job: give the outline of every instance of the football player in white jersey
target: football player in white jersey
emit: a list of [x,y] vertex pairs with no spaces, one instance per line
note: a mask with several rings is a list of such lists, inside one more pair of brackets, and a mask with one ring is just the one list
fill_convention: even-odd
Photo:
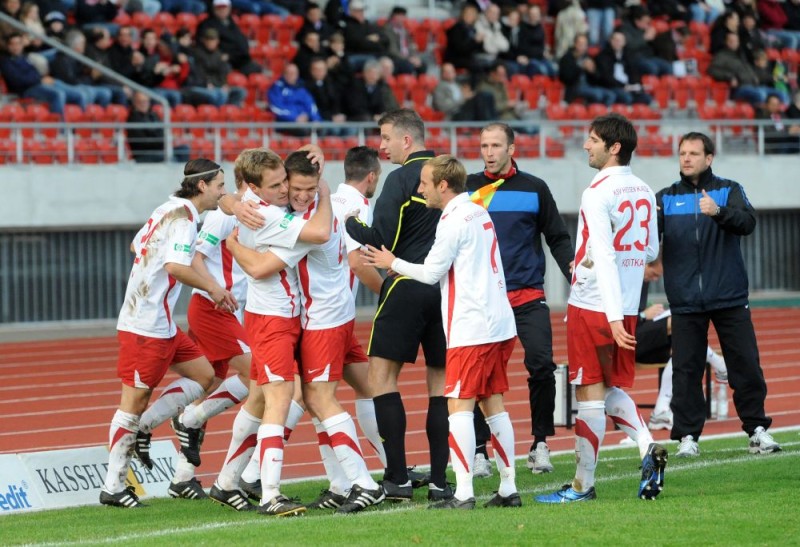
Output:
[[[194,159],[186,164],[181,188],[164,204],[158,207],[136,235],[131,246],[135,256],[117,326],[120,345],[118,364],[118,374],[122,381],[121,403],[111,422],[109,437],[109,466],[100,497],[101,504],[130,508],[142,505],[131,487],[124,487],[132,451],[142,435],[148,449],[152,429],[202,395],[212,382],[213,369],[196,344],[176,326],[173,311],[183,283],[206,291],[216,305],[231,310],[237,307],[235,299],[210,276],[193,268],[199,213],[216,208],[219,200],[225,193],[224,174],[219,165],[207,159]],[[182,377],[168,386],[160,398],[145,412],[152,393],[170,367]],[[149,460],[149,450],[138,454],[145,465]]]
[[428,284],[440,283],[442,299],[441,309],[447,344],[444,394],[448,399],[450,438],[450,456],[457,483],[454,497],[429,505],[434,509],[474,509],[475,501],[472,480],[476,446],[473,411],[477,400],[483,411],[491,431],[496,464],[500,475],[500,486],[495,496],[486,503],[485,507],[519,507],[522,503],[515,484],[514,430],[503,403],[503,394],[508,390],[507,363],[513,350],[516,334],[515,318],[507,296],[504,274],[493,223],[487,210],[471,201],[465,191],[467,174],[464,167],[454,156],[442,155],[426,161],[422,168],[419,192],[425,198],[427,207],[442,210],[433,245],[423,264],[413,264],[397,258],[383,246],[381,250],[368,245],[365,252],[367,263]]
[[[248,290],[245,311],[245,326],[250,339],[253,357],[251,377],[256,377],[263,394],[263,413],[259,421],[252,413],[240,413],[234,424],[234,434],[224,468],[211,491],[211,498],[239,510],[247,510],[249,505],[229,503],[228,497],[238,493],[238,485],[231,484],[249,460],[257,441],[260,456],[262,500],[259,510],[262,514],[281,516],[297,515],[305,512],[305,507],[280,494],[280,478],[283,459],[284,429],[292,402],[297,367],[294,359],[300,333],[300,308],[298,283],[294,270],[270,267],[267,271],[251,255],[258,257],[274,246],[286,249],[285,263],[293,267],[307,252],[295,249],[297,242],[321,244],[329,241],[332,222],[328,187],[322,183],[317,213],[308,221],[287,212],[288,196],[286,171],[280,157],[267,149],[255,149],[241,163],[242,178],[249,185],[243,199],[258,203],[263,225],[257,230],[242,226],[238,238],[228,238],[228,247],[248,276]],[[256,439],[252,439],[253,431],[257,431]]]
[[569,371],[570,382],[576,387],[578,410],[575,429],[577,469],[573,482],[555,493],[535,497],[536,501],[544,503],[565,503],[596,499],[595,472],[599,450],[605,434],[606,414],[638,444],[642,461],[642,474],[637,497],[654,500],[662,489],[667,453],[663,446],[655,443],[635,403],[623,389],[632,387],[635,373],[635,331],[645,265],[657,259],[659,248],[655,197],[649,186],[631,172],[630,161],[637,144],[637,133],[630,121],[618,114],[609,114],[593,120],[584,148],[588,152],[589,165],[599,171],[582,195],[571,290],[568,301],[567,324]]
[[[193,267],[199,271],[206,271],[222,286],[230,291],[241,306],[233,313],[215,306],[207,292],[194,288],[188,309],[189,336],[193,338],[214,367],[215,377],[211,393],[186,407],[183,413],[172,418],[172,426],[178,437],[181,447],[175,472],[168,490],[169,495],[176,498],[203,499],[208,496],[195,476],[195,468],[200,465],[200,446],[208,420],[245,399],[249,392],[251,354],[246,333],[242,323],[243,305],[246,300],[247,285],[245,275],[227,248],[226,239],[238,224],[236,218],[216,209],[206,214],[198,239]],[[234,175],[237,194],[245,193],[239,166],[234,165]],[[227,377],[229,368],[236,373]]]

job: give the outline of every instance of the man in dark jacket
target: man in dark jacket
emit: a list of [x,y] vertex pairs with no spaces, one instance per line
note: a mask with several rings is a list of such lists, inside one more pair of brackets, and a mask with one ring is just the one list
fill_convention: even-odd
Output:
[[556,69],[553,63],[545,57],[546,45],[546,38],[544,28],[541,22],[541,12],[539,6],[531,5],[528,11],[529,22],[522,21],[520,11],[513,10],[506,16],[503,27],[503,33],[509,41],[509,50],[499,54],[499,58],[503,60],[510,74],[522,73],[529,76],[541,74],[551,77],[556,76]]
[[[164,129],[157,127],[139,127],[127,129],[127,139],[134,161],[143,163],[164,162]],[[159,124],[163,122],[156,113],[151,110],[151,103],[148,96],[140,92],[134,92],[132,99],[132,106],[127,120],[128,124]],[[188,145],[174,145],[174,161],[188,162],[189,150]]]
[[231,16],[231,0],[213,0],[213,10],[209,17],[198,26],[197,35],[202,36],[204,31],[208,28],[214,28],[219,33],[220,41],[220,48],[227,57],[226,61],[230,63],[234,69],[246,74],[262,72],[262,67],[253,61],[249,52],[249,43],[247,39]]
[[224,55],[219,48],[220,41],[218,32],[213,28],[207,28],[200,36],[199,44],[192,51],[193,65],[192,69],[195,85],[189,88],[190,94],[197,102],[214,105],[218,107],[227,104],[241,105],[246,96],[246,88],[227,85],[227,77],[231,70],[231,65],[224,60]]
[[507,124],[491,123],[482,129],[480,144],[485,170],[468,176],[467,188],[472,200],[488,210],[494,224],[500,254],[504,268],[508,295],[514,313],[518,336],[525,351],[524,363],[529,375],[528,382],[533,441],[528,457],[527,466],[534,473],[553,472],[546,437],[555,435],[553,412],[555,408],[555,365],[553,361],[550,315],[544,292],[545,256],[542,241],[543,236],[567,282],[570,280],[570,263],[574,257],[574,250],[566,227],[547,184],[541,179],[519,170],[514,159],[514,132]]
[[639,74],[628,54],[625,43],[625,35],[619,31],[614,31],[605,47],[594,59],[597,67],[596,76],[598,84],[614,92],[616,96],[615,103],[630,105],[634,103],[649,104],[653,99],[643,91]]
[[709,322],[713,323],[719,338],[728,371],[729,386],[734,390],[733,400],[743,428],[750,438],[749,452],[762,454],[779,451],[780,447],[767,432],[772,420],[765,413],[764,404],[767,392],[749,307],[747,274],[740,246],[740,237],[752,234],[756,223],[754,211],[740,183],[713,175],[711,167],[714,157],[714,144],[706,134],[691,132],[682,137],[679,146],[681,180],[657,193],[659,231],[663,241],[662,246],[665,288],[672,314],[673,399],[670,406],[675,419],[670,438],[680,441],[677,457],[693,457],[699,455],[698,439],[702,432],[706,415],[702,384],[707,351]]
[[559,60],[559,78],[565,86],[565,98],[568,103],[578,99],[583,99],[590,103],[602,103],[608,106],[614,103],[616,96],[611,90],[596,85],[597,68],[593,58],[588,53],[588,36],[580,34],[575,37],[574,46]]
[[365,62],[388,53],[388,43],[377,25],[367,20],[365,14],[365,4],[360,0],[350,0],[349,5],[349,15],[345,17],[344,38],[345,36],[346,50],[355,71],[359,71]]
[[456,23],[446,31],[447,40],[444,55],[444,61],[452,63],[457,69],[466,69],[473,73],[485,71],[490,63],[481,61],[477,54],[483,52],[483,36],[476,31],[475,24],[478,18],[478,11],[476,7],[470,4],[466,4],[462,7],[460,17]]

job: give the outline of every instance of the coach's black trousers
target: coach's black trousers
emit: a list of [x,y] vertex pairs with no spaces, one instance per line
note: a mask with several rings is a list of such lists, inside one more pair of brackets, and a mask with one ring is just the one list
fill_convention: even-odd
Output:
[[749,306],[736,307],[691,314],[672,314],[673,397],[671,403],[674,421],[670,438],[678,440],[687,435],[692,435],[696,441],[702,432],[706,416],[706,409],[702,384],[702,380],[705,368],[709,323],[714,323],[728,371],[728,382],[733,391],[733,401],[744,430],[750,436],[759,425],[766,429],[771,425],[771,419],[765,415],[764,403],[767,395],[767,388],[761,368],[758,349]]
[[555,398],[556,391],[555,374],[556,366],[553,361],[552,338],[552,331],[549,308],[544,299],[529,302],[513,308],[518,336],[525,352],[524,363],[528,373],[529,400],[532,424],[532,436],[539,438],[555,435],[554,422]]

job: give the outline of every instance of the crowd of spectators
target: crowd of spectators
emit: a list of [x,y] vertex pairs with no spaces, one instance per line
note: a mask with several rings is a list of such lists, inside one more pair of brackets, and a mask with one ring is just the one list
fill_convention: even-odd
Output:
[[[282,122],[322,122],[371,121],[403,100],[393,84],[399,76],[431,74],[440,79],[429,100],[432,107],[448,120],[525,120],[530,104],[507,92],[511,80],[519,74],[529,77],[543,76],[564,83],[564,100],[606,104],[653,104],[653,97],[642,78],[705,74],[730,86],[730,100],[749,102],[767,115],[777,104],[782,113],[788,106],[794,88],[784,56],[767,53],[800,48],[800,0],[669,0],[644,2],[615,0],[485,1],[453,2],[457,17],[441,26],[442,39],[417,40],[406,8],[398,5],[378,19],[370,19],[367,2],[330,0],[325,5],[301,0],[37,0],[0,0],[0,10],[36,30],[160,95],[173,106],[180,104],[243,105],[248,93],[243,84],[251,74],[263,75],[274,83],[255,100]],[[0,71],[8,91],[24,98],[46,102],[53,113],[63,113],[65,104],[129,105],[134,91],[100,71],[92,69],[37,38],[0,23]],[[256,38],[237,19],[247,14],[303,17],[284,60],[273,67],[253,55]],[[126,24],[120,13],[133,14],[140,11],[153,15],[160,11],[200,15],[196,29],[180,28],[172,34]],[[699,44],[691,25],[709,30],[707,40]],[[230,86],[231,71],[245,76]],[[348,134],[339,128],[328,134]],[[693,50],[703,55],[690,60]]]

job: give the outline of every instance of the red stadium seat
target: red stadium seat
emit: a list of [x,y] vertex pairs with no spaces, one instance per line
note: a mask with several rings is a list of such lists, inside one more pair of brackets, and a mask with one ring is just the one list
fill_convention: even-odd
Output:
[[153,27],[153,22],[151,18],[147,13],[143,12],[137,12],[131,15],[131,24],[140,30],[148,29]]
[[278,29],[282,23],[280,16],[276,15],[262,15],[260,29],[258,36],[258,42],[262,44],[268,44],[277,34]]
[[81,139],[76,142],[75,146],[76,158],[78,163],[91,164],[97,164],[100,160],[100,155],[97,144],[93,139]]
[[198,17],[192,13],[180,12],[175,17],[175,22],[178,29],[183,28],[187,28],[194,36],[199,22]]
[[250,40],[257,40],[261,25],[261,19],[258,15],[246,13],[244,14],[240,14],[237,19],[237,23],[244,35]]
[[152,18],[152,27],[159,36],[166,32],[174,35],[179,28],[175,18],[170,12],[157,12]]

